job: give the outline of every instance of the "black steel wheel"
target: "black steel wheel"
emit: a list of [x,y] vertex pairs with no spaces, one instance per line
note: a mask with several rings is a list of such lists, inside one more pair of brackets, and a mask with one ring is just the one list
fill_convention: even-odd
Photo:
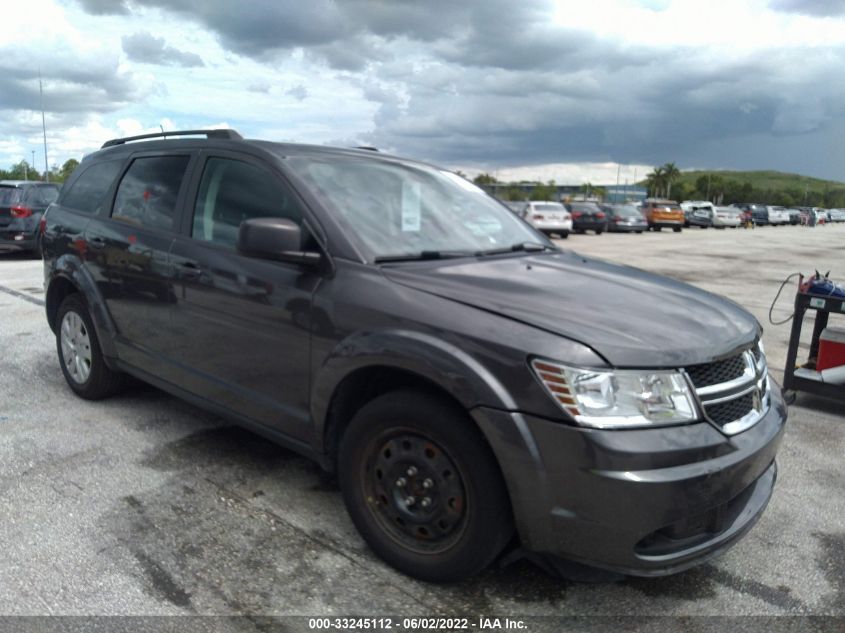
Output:
[[353,417],[341,440],[338,463],[338,472],[345,503],[352,520],[370,547],[387,562],[407,574],[424,580],[442,582],[457,580],[471,576],[485,568],[498,556],[513,534],[513,520],[502,475],[485,439],[464,412],[437,395],[414,391],[397,391],[379,397],[367,404]]
[[367,448],[368,459],[360,464],[361,483],[368,497],[378,500],[373,506],[376,519],[381,523],[382,529],[404,547],[421,554],[445,551],[457,542],[466,526],[466,496],[463,473],[446,452],[429,438],[408,429],[397,428],[389,430],[374,439]]

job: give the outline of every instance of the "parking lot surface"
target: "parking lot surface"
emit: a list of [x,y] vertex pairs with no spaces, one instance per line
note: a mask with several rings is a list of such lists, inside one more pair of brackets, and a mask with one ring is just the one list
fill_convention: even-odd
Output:
[[[4,538],[0,569],[0,615],[166,615],[170,614],[425,615],[509,614],[522,616],[615,615],[845,615],[845,418],[842,405],[801,394],[791,408],[788,429],[779,456],[779,478],[770,507],[750,534],[722,557],[682,574],[658,579],[628,579],[614,584],[577,584],[550,576],[525,562],[491,570],[470,581],[444,587],[420,583],[391,570],[368,550],[348,519],[335,482],[306,459],[153,388],[138,384],[106,402],[86,402],[74,396],[64,382],[56,357],[55,341],[44,318],[41,261],[20,255],[0,254],[0,530]],[[792,271],[832,270],[832,277],[845,281],[845,224],[811,229],[788,227],[632,235],[573,235],[560,246],[673,277],[727,296],[749,309],[765,326],[764,340],[773,376],[781,378],[790,326],[769,326],[767,312],[781,281]],[[795,283],[788,284],[774,313],[776,321],[790,315]]]

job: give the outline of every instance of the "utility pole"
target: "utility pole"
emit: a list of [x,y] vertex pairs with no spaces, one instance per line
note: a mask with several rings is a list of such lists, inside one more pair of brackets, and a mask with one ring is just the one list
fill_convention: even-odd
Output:
[[32,162],[30,163],[36,175],[37,175],[37,170],[35,166],[35,149],[31,150],[32,158]]
[[27,181],[28,181],[28,170],[27,163],[24,158],[23,162],[24,170],[24,176],[25,176],[24,180]]
[[616,189],[614,193],[614,202],[619,202],[618,198],[619,194],[620,176],[621,164],[617,163],[617,170]]
[[46,127],[43,103],[43,88],[40,67],[39,68],[39,79],[40,101],[42,120],[43,141],[44,147],[45,173],[45,178],[46,182],[49,182],[49,171],[47,150]]

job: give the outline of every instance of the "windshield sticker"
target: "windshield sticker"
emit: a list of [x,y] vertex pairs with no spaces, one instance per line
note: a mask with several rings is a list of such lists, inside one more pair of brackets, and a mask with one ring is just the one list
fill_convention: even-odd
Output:
[[401,230],[404,232],[418,232],[421,228],[421,190],[420,183],[409,183],[405,182],[402,188],[401,215]]

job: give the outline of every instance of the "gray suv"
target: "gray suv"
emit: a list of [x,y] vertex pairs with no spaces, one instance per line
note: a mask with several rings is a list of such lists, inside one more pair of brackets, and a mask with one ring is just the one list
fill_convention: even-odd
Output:
[[56,336],[58,362],[70,388],[83,398],[98,399],[117,392],[126,373],[220,414],[313,459],[337,476],[349,514],[370,547],[392,566],[420,579],[448,582],[480,572],[510,548],[573,578],[612,574],[659,575],[684,570],[726,549],[749,530],[764,510],[775,484],[775,457],[787,418],[780,390],[768,374],[758,321],[731,301],[663,277],[560,250],[543,235],[463,178],[437,167],[372,151],[245,140],[231,130],[217,130],[158,138],[115,139],[84,159],[46,215],[43,237],[47,319]]

